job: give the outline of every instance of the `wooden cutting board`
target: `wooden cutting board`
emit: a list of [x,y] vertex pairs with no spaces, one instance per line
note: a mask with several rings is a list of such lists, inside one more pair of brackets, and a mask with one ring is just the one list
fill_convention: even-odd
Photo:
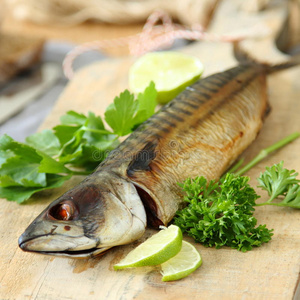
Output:
[[[148,267],[114,272],[112,266],[136,246],[138,242],[113,249],[99,258],[79,260],[46,256],[22,252],[17,245],[17,239],[27,226],[45,206],[70,186],[74,185],[76,180],[72,180],[65,187],[35,197],[35,200],[26,205],[20,205],[0,200],[0,299],[41,299],[45,300],[90,299],[137,299],[141,300],[156,299],[192,300],[207,299],[300,299],[299,286],[300,254],[300,211],[286,208],[268,207],[258,207],[254,212],[259,224],[266,224],[270,228],[274,228],[274,235],[272,241],[247,253],[242,253],[229,248],[216,249],[195,245],[203,257],[203,265],[189,277],[176,282],[162,283],[159,268]],[[93,111],[101,115],[116,95],[127,87],[127,73],[133,59],[128,58],[108,60],[104,62],[92,65],[78,72],[59,99],[53,111],[44,123],[43,128],[49,128],[58,123],[59,117],[65,112],[71,109],[81,112]],[[268,77],[269,95],[272,111],[256,141],[251,145],[243,155],[248,160],[264,148],[291,133],[300,130],[299,116],[300,112],[300,68],[298,67]],[[272,41],[284,19],[286,12],[283,6],[269,7],[266,12],[257,14],[241,11],[241,1],[224,1],[220,6],[211,29],[213,33],[227,32],[232,28],[256,24],[263,20],[264,24],[270,25],[271,33],[267,38],[269,46],[258,48],[267,39],[250,41],[241,44],[244,49],[249,49],[260,59],[264,57],[269,60],[284,61],[287,57],[276,50]],[[194,44],[182,50],[201,58],[206,68],[204,76],[217,71],[223,70],[236,64],[230,44],[212,43],[207,42]],[[286,168],[294,168],[300,171],[300,138],[262,162],[247,174],[252,178],[251,183],[256,184],[254,179],[265,167],[284,160]],[[154,231],[148,229],[142,240],[150,236]],[[185,236],[186,241],[192,240]],[[258,54],[255,49],[261,49]]]

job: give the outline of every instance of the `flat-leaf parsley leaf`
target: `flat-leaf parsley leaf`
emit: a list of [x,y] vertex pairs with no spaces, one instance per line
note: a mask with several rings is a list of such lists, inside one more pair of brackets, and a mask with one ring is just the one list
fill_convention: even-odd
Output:
[[139,94],[136,100],[134,100],[134,95],[127,90],[120,94],[120,96],[115,98],[113,103],[108,107],[105,113],[105,120],[115,133],[120,136],[124,136],[130,133],[140,124],[145,121],[154,114],[156,103],[156,98],[157,94],[154,83],[152,81],[149,86],[145,90],[143,94]]
[[45,130],[32,135],[26,138],[26,143],[20,143],[5,135],[0,138],[0,197],[21,203],[37,192],[61,186],[64,182],[74,175],[87,175],[93,171],[119,143],[119,137],[130,133],[141,123],[154,114],[156,103],[156,93],[154,83],[150,83],[143,93],[139,94],[136,99],[127,89],[117,97],[112,105],[108,107],[105,116],[105,120],[110,126],[113,131],[107,130],[101,117],[91,112],[85,115],[71,110],[61,117],[61,123],[50,130]]

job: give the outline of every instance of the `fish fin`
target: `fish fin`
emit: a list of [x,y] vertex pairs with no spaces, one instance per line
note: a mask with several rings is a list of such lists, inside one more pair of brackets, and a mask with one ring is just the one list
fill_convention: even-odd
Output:
[[290,68],[295,66],[300,65],[300,55],[291,56],[290,60],[289,60],[285,62],[273,65],[271,65],[268,63],[260,62],[256,60],[247,53],[247,52],[240,48],[238,43],[234,43],[234,53],[235,57],[240,64],[243,65],[247,65],[259,67],[265,70],[266,74],[270,74],[273,73]]
[[149,170],[150,170],[150,166],[149,166],[151,162],[155,157],[156,155],[155,151],[157,144],[156,142],[149,141],[142,150],[135,154],[127,169],[127,176],[132,177],[136,171]]

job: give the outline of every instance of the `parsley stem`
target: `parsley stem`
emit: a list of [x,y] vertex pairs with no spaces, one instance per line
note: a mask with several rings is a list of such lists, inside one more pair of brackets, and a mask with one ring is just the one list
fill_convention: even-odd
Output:
[[256,203],[255,206],[260,206],[269,205],[278,206],[281,204],[277,203],[268,202],[264,202],[262,203]]
[[71,174],[74,175],[88,175],[92,173],[88,171],[87,171],[71,171]]
[[251,161],[234,174],[238,176],[242,175],[252,168],[262,160],[268,156],[270,154],[275,151],[279,149],[298,138],[300,136],[300,132],[296,132],[288,136],[268,147],[260,151],[258,155]]
[[103,130],[99,129],[95,129],[84,126],[81,128],[84,129],[86,131],[97,133],[102,134],[107,134],[116,135],[112,132],[104,129]]
[[[255,206],[259,206],[270,205],[275,206],[288,207],[292,207],[294,206],[285,203],[281,203],[267,202],[262,202],[264,203],[259,203],[257,204],[256,202]],[[297,206],[295,206],[295,208],[300,208]]]

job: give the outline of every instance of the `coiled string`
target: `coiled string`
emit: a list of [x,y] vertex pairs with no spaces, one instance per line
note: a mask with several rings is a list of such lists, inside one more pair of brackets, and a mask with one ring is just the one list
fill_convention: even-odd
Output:
[[[148,18],[143,28],[142,32],[135,35],[99,41],[94,41],[81,44],[70,51],[66,56],[63,63],[63,68],[65,76],[70,79],[74,76],[73,65],[74,60],[80,55],[86,52],[96,50],[101,50],[109,48],[124,47],[128,46],[130,55],[139,56],[151,51],[160,50],[170,48],[176,39],[184,39],[192,41],[232,42],[240,41],[246,38],[254,37],[257,38],[268,34],[266,28],[259,25],[227,34],[218,35],[205,32],[203,27],[199,24],[195,24],[191,26],[186,26],[174,23],[169,15],[162,10],[155,10]],[[162,24],[158,24],[160,20]]]

